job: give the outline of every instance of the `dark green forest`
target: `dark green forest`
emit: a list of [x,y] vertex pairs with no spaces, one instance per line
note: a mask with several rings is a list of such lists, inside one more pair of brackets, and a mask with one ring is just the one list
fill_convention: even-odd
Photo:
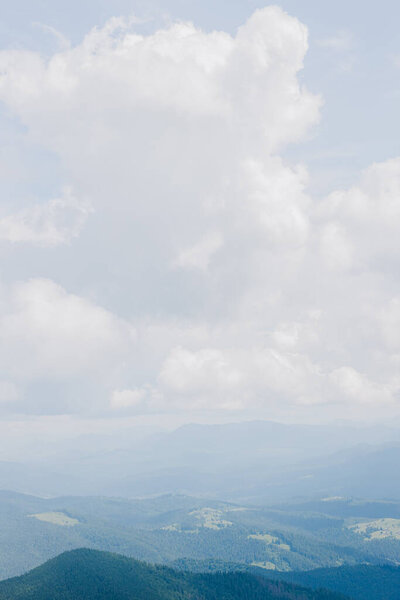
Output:
[[268,573],[266,576],[278,577],[283,580],[314,588],[326,587],[328,589],[349,595],[356,600],[398,600],[400,597],[400,568],[392,566],[386,565],[379,566],[375,565],[357,565],[336,568],[324,569],[319,569],[303,572],[279,573]]
[[151,565],[118,555],[85,549],[81,549],[64,553],[25,575],[0,582],[0,600],[243,600],[344,600],[343,596],[327,591],[314,591],[285,582],[270,581],[266,578],[244,573],[218,573],[198,574],[186,572],[178,572],[166,567]]

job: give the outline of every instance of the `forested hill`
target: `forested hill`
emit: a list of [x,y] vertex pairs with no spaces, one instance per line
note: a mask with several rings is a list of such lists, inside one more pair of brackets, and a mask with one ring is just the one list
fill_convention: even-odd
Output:
[[272,572],[268,573],[271,577],[309,587],[316,589],[322,587],[351,596],[355,600],[400,600],[400,567],[385,565],[380,566],[374,565],[356,565],[354,566],[344,566],[336,568],[316,569],[311,571],[282,573]]
[[284,582],[272,582],[264,578],[242,573],[199,574],[178,572],[166,567],[151,565],[118,555],[93,550],[81,549],[64,553],[22,576],[0,582],[0,600],[242,600],[343,600],[344,597],[328,591],[313,591]]

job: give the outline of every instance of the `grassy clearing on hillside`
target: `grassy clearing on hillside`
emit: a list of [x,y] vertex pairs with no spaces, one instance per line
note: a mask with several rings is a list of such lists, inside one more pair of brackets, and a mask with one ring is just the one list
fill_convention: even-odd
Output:
[[72,518],[61,512],[48,512],[46,513],[40,513],[28,515],[28,517],[34,518],[38,520],[60,526],[67,527],[72,527],[79,524],[79,520]]
[[201,522],[201,526],[210,529],[216,530],[228,527],[234,524],[230,521],[226,520],[222,518],[224,513],[220,510],[219,510],[206,507],[199,510],[193,511],[189,513],[194,516]]
[[280,543],[278,538],[269,534],[252,534],[248,536],[248,539],[254,539],[262,541],[267,545],[273,545],[279,547],[280,549],[290,551],[291,549],[289,545],[284,543]]
[[366,540],[373,540],[389,538],[400,539],[400,519],[387,518],[383,518],[372,521],[360,522],[349,526],[349,529],[351,529],[357,533],[365,536]]
[[250,564],[253,566],[254,566],[268,570],[277,570],[277,568],[275,564],[271,562],[268,561],[260,562],[255,561]]

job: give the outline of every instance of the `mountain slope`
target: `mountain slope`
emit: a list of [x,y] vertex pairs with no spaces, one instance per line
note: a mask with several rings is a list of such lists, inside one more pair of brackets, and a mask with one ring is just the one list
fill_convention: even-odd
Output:
[[[95,497],[40,498],[0,491],[0,579],[17,576],[66,551],[84,547],[117,553],[153,563],[169,563],[179,559],[220,561],[231,563],[254,564],[280,570],[308,571],[319,567],[335,567],[340,564],[381,563],[398,561],[400,556],[400,539],[392,538],[365,541],[365,535],[347,526],[360,522],[363,528],[363,519],[352,519],[349,523],[341,517],[292,510],[289,505],[283,510],[230,504],[204,498],[197,498],[173,495],[139,500]],[[399,505],[382,503],[382,515],[396,518],[399,514]],[[374,515],[381,516],[376,502]],[[363,504],[357,504],[364,515]],[[321,502],[331,507],[332,502]]]
[[271,582],[264,578],[242,573],[197,574],[177,572],[165,567],[153,566],[118,555],[85,549],[81,549],[65,553],[24,575],[0,583],[0,600],[169,600],[339,600],[345,598],[329,591],[312,591],[283,582]]
[[284,573],[268,572],[267,576],[302,585],[317,589],[321,587],[340,593],[346,594],[355,600],[400,600],[400,567],[385,565],[381,566],[369,565],[358,565],[324,569],[316,569],[311,571]]

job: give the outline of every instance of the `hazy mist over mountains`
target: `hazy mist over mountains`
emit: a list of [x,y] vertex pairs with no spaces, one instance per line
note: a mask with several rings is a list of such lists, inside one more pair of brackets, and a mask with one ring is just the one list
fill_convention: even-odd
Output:
[[287,425],[263,420],[220,425],[185,425],[171,432],[150,434],[139,440],[118,436],[86,436],[74,439],[70,446],[64,443],[57,447],[46,457],[20,463],[0,462],[0,488],[42,495],[101,495],[135,497],[169,493],[179,493],[258,503],[267,503],[304,496],[320,497],[334,495],[383,499],[400,498],[400,484],[394,475],[400,456],[400,430],[382,426],[359,427],[349,424],[325,426]]

